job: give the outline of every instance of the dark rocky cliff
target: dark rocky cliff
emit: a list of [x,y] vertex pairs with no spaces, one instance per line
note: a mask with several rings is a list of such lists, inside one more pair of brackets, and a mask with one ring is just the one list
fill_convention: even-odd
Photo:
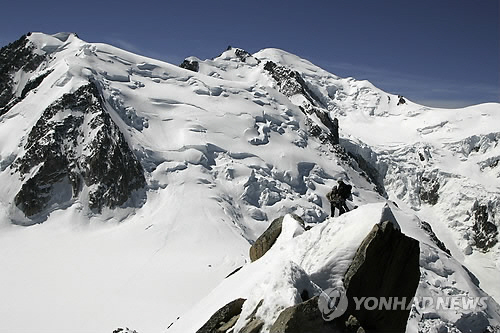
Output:
[[105,110],[99,91],[94,83],[90,83],[69,94],[66,94],[47,108],[29,134],[25,147],[26,153],[14,162],[13,167],[24,178],[29,177],[15,197],[15,204],[29,217],[41,212],[51,203],[61,204],[71,199],[60,195],[70,188],[73,197],[78,196],[84,185],[88,187],[88,206],[99,213],[103,207],[115,207],[124,204],[130,197],[133,191],[142,188],[145,184],[143,168],[134,155],[120,130]]
[[15,83],[13,77],[15,73],[20,70],[27,72],[31,72],[37,69],[40,64],[45,60],[45,56],[34,52],[34,47],[30,42],[26,35],[24,35],[18,40],[0,49],[0,116],[6,113],[16,104],[25,97],[29,90],[31,90],[37,87],[46,76],[42,76],[37,79],[32,80],[29,86],[24,88],[21,96],[16,98],[14,90]]

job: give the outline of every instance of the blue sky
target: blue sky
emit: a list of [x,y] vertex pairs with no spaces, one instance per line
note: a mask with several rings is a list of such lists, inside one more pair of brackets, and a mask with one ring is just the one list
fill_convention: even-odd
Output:
[[499,0],[473,0],[370,1],[326,1],[278,1],[272,0],[234,1],[102,1],[87,0],[83,1],[5,1],[2,5],[2,19],[0,23],[0,44],[5,45],[29,31],[52,33],[63,31],[74,31],[85,41],[109,43],[131,51],[177,64],[187,56],[194,55],[203,59],[217,56],[229,45],[240,47],[252,53],[267,47],[280,48],[301,56],[337,75],[369,80],[383,90],[404,95],[413,101],[432,106],[455,107],[487,102],[500,102]]

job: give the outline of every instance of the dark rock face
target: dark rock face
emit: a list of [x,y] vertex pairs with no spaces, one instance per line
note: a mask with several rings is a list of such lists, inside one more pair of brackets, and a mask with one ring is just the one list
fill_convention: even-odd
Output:
[[247,58],[251,57],[251,54],[244,50],[238,48],[234,50],[236,55],[241,61],[245,62]]
[[[266,230],[255,242],[251,247],[249,251],[249,255],[252,262],[256,261],[258,259],[264,255],[274,244],[281,233],[284,216],[275,219]],[[295,215],[292,215],[296,220],[304,226],[303,220],[299,217]]]
[[493,223],[488,221],[489,217],[488,208],[486,205],[480,205],[476,204],[473,208],[475,223],[473,227],[475,246],[484,252],[486,252],[498,242],[498,230],[497,226]]
[[242,310],[243,303],[247,300],[240,298],[227,304],[214,313],[211,317],[196,333],[205,333],[226,332],[234,326]]
[[21,100],[31,91],[39,86],[42,82],[52,71],[51,69],[50,71],[46,71],[46,72],[27,82],[21,93],[21,97],[20,98]]
[[334,322],[330,321],[330,322],[323,320],[321,313],[318,307],[318,296],[315,296],[307,301],[287,308],[281,312],[276,320],[270,329],[269,333],[328,333],[341,332],[341,330],[337,329]]
[[0,116],[9,111],[13,106],[19,102],[22,98],[16,98],[14,94],[14,89],[13,74],[20,70],[27,72],[32,72],[45,60],[45,56],[34,53],[34,46],[30,45],[30,41],[25,34],[18,40],[0,49]]
[[113,333],[139,333],[135,330],[134,330],[127,328],[118,328],[114,330],[113,329]]
[[238,332],[243,333],[257,333],[261,332],[262,327],[264,326],[264,322],[262,320],[256,319],[251,321],[246,325]]
[[[344,283],[349,303],[348,308],[344,316],[352,315],[357,318],[363,328],[368,332],[404,332],[409,314],[407,307],[412,301],[418,286],[420,276],[419,261],[419,242],[403,234],[395,228],[392,222],[387,221],[376,225],[363,241],[358,249],[352,262],[344,277]],[[397,297],[400,301],[405,298],[404,309],[391,310],[381,309],[367,310],[362,305],[358,311],[353,297]]]
[[317,107],[317,106],[324,107],[321,101],[311,89],[310,89],[305,81],[299,73],[283,66],[278,65],[272,61],[268,61],[264,66],[264,69],[269,72],[278,85],[279,91],[288,97],[298,94],[302,94],[311,104],[300,108],[308,116],[315,114],[320,120],[330,131],[326,132],[308,118],[308,125],[310,134],[320,139],[324,143],[328,142],[334,145],[339,144],[338,124],[338,120],[334,119],[332,120],[328,114]]
[[255,58],[248,52],[242,49],[238,48],[233,48],[233,47],[229,45],[226,51],[235,49],[234,50],[235,55],[243,62],[247,62],[245,61],[249,58],[253,58],[257,63],[260,63],[260,60]]
[[199,70],[199,65],[198,61],[193,60],[189,60],[185,59],[179,66],[182,68],[186,69],[196,72],[200,71]]
[[130,149],[123,135],[104,108],[101,97],[94,83],[90,83],[70,94],[66,94],[47,108],[29,134],[25,147],[26,153],[15,161],[12,166],[23,178],[36,167],[36,171],[32,175],[24,184],[15,198],[15,203],[28,217],[41,212],[54,200],[55,191],[60,193],[62,188],[69,189],[70,197],[58,198],[58,204],[66,202],[80,193],[83,184],[89,187],[89,208],[100,212],[104,206],[112,208],[124,204],[129,198],[133,191],[141,188],[146,184],[142,167]]
[[257,305],[250,315],[245,319],[249,321],[247,323],[240,331],[240,333],[259,333],[264,325],[265,324],[262,320],[257,318],[256,314],[258,310],[262,305],[264,300],[262,299]]
[[445,252],[449,255],[451,255],[451,252],[447,249],[445,245],[436,235],[432,229],[431,225],[425,221],[421,221],[420,226],[430,237],[433,242],[438,246],[438,248]]
[[305,96],[313,105],[319,100],[314,94],[307,86],[305,82],[299,73],[288,68],[283,66],[278,65],[271,61],[267,61],[263,68],[270,73],[273,78],[278,84],[280,92],[289,97],[297,94],[301,94]]
[[439,195],[438,193],[440,186],[438,179],[435,177],[426,177],[422,176],[421,181],[421,186],[419,195],[421,201],[425,202],[431,205],[435,205],[439,199]]
[[494,328],[490,326],[488,319],[482,311],[477,313],[471,313],[463,314],[461,318],[456,322],[456,326],[460,332],[477,333],[482,333],[497,332],[498,327]]

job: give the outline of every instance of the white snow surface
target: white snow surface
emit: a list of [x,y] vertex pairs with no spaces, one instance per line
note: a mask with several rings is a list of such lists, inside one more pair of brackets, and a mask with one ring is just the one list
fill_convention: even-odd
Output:
[[[257,314],[269,328],[280,309],[299,303],[301,289],[313,293],[339,284],[359,244],[389,207],[404,233],[421,241],[421,282],[416,296],[449,294],[491,296],[499,301],[500,253],[498,244],[484,254],[473,245],[471,210],[474,204],[488,204],[494,214],[490,222],[500,226],[500,166],[493,161],[500,159],[500,105],[491,103],[455,110],[427,108],[409,101],[399,106],[397,95],[387,94],[366,81],[338,77],[294,55],[278,49],[264,49],[242,62],[231,49],[212,60],[200,61],[198,73],[106,45],[82,41],[73,34],[48,35],[34,32],[29,38],[39,53],[52,55],[33,73],[19,72],[16,77],[18,95],[27,80],[52,69],[39,87],[0,118],[0,268],[0,332],[110,332],[119,327],[129,327],[141,333],[166,332],[183,332],[195,332],[218,308],[238,297],[247,298],[237,330],[262,298],[264,302]],[[82,197],[73,198],[68,207],[55,204],[47,210],[47,221],[27,227],[18,226],[27,220],[12,202],[24,181],[8,167],[23,154],[27,136],[46,107],[64,94],[76,90],[90,80],[98,82],[108,110],[146,171],[147,199],[142,207],[107,210],[95,215],[87,207]],[[360,174],[359,169],[338,158],[331,149],[306,133],[306,117],[298,106],[305,100],[298,95],[289,99],[281,93],[263,67],[268,59],[298,71],[321,102],[321,107],[339,120],[342,146],[370,162],[381,173],[388,198],[397,203],[397,207],[375,191],[375,185]],[[289,213],[300,215],[312,229],[304,232],[291,216],[284,219],[283,233],[268,254],[250,265],[247,249],[275,218]],[[325,195],[340,177],[353,185],[353,202],[358,208],[340,217],[329,218],[330,208]],[[407,332],[438,332],[443,327],[450,328],[464,313],[440,312],[428,315],[412,313]],[[422,176],[433,175],[439,180],[439,200],[434,206],[421,201],[418,195]],[[420,221],[427,221],[452,254],[451,258],[438,248],[420,227]],[[492,298],[485,312],[491,325],[500,325],[499,307]],[[463,267],[467,267],[479,280],[478,288]],[[227,275],[242,265],[242,269],[225,280]]]

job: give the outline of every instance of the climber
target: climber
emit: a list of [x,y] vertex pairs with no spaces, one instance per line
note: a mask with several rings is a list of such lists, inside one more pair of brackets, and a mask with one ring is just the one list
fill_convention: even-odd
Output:
[[346,202],[347,199],[351,199],[351,192],[352,186],[344,183],[342,179],[338,180],[338,185],[333,187],[331,191],[327,194],[327,198],[331,204],[331,215],[333,218],[335,211],[336,207],[339,211],[339,216],[348,211],[349,211]]
[[406,101],[403,96],[399,95],[398,96],[399,100],[397,104],[398,106],[406,103]]

